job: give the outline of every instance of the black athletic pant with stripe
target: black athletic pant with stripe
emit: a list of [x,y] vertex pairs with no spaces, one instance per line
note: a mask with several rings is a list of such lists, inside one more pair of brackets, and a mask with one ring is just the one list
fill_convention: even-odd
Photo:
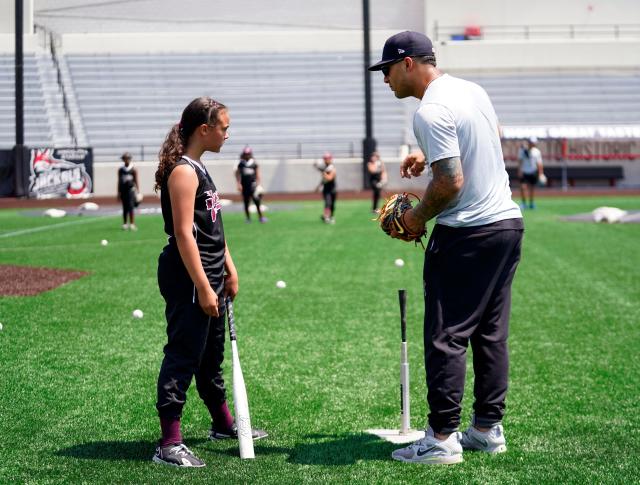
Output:
[[186,399],[186,394],[194,375],[199,395],[210,409],[222,404],[226,398],[225,386],[222,373],[222,364],[224,356],[225,326],[225,307],[223,298],[219,295],[219,305],[220,317],[216,318],[207,316],[199,305],[193,284],[176,250],[168,246],[159,257],[158,280],[161,293],[166,303],[167,334],[168,341],[164,348],[164,354],[157,385],[157,401],[156,405],[159,415],[164,418],[180,418]]
[[511,286],[520,257],[523,228],[523,219],[510,219],[483,226],[456,228],[440,225],[435,225],[427,247],[423,272],[425,299],[424,343],[428,393],[427,398],[430,410],[428,418],[429,425],[435,432],[445,434],[456,431],[459,425],[466,370],[466,353],[469,341],[473,350],[475,423],[482,427],[490,427],[501,422],[505,411],[509,363],[507,345],[511,297]]

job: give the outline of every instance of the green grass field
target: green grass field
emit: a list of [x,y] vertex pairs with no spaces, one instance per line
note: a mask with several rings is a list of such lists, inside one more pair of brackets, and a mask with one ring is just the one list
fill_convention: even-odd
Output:
[[[560,222],[557,218],[605,205],[640,210],[640,197],[540,199],[537,210],[527,212],[523,258],[515,278],[511,330],[511,383],[505,421],[509,452],[497,457],[465,452],[463,464],[447,467],[431,467],[394,462],[389,455],[396,446],[364,433],[365,428],[398,427],[399,319],[397,288],[407,288],[411,386],[412,426],[424,428],[426,414],[422,335],[422,249],[386,238],[370,220],[369,201],[339,201],[336,226],[320,224],[320,202],[273,205],[269,225],[244,224],[241,213],[225,213],[227,240],[240,274],[240,293],[236,301],[239,348],[249,395],[253,424],[269,430],[270,438],[256,443],[256,461],[240,461],[236,443],[206,441],[209,417],[192,386],[183,419],[184,440],[208,465],[200,470],[177,470],[150,462],[159,433],[155,407],[155,388],[165,337],[164,306],[156,285],[157,257],[165,241],[160,216],[141,216],[138,233],[121,232],[119,217],[77,217],[58,220],[24,216],[20,210],[0,210],[0,263],[85,270],[91,275],[34,297],[0,297],[0,426],[0,483],[406,483],[638,483],[640,479],[640,259],[640,226]],[[469,421],[473,378],[469,372],[462,424]],[[133,319],[130,312],[137,307],[146,312],[143,320]],[[393,265],[396,257],[406,260],[403,269]],[[286,280],[287,289],[276,289],[275,281]],[[50,229],[9,234],[48,225]]]

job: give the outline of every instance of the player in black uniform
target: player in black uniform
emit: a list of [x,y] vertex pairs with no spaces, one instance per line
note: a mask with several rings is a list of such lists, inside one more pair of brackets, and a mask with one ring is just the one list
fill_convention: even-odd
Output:
[[377,212],[377,207],[383,187],[387,181],[387,175],[385,167],[378,152],[374,152],[371,156],[367,164],[367,168],[369,176],[370,185],[372,189],[373,201],[372,212]]
[[136,205],[136,195],[138,188],[138,179],[137,172],[131,163],[132,157],[130,153],[126,152],[120,157],[124,164],[118,169],[118,179],[117,190],[118,198],[122,203],[123,221],[122,230],[137,230],[134,220],[134,209]]
[[[221,366],[224,354],[225,326],[224,295],[234,298],[238,291],[238,279],[237,272],[225,241],[220,200],[216,187],[200,158],[205,151],[219,152],[228,135],[229,115],[225,106],[208,97],[194,99],[183,111],[180,123],[175,125],[167,136],[159,154],[159,164],[156,174],[156,190],[160,189],[164,227],[169,239],[159,258],[158,279],[161,294],[165,298],[168,341],[164,348],[164,357],[158,378],[156,406],[159,414],[162,436],[153,458],[154,462],[182,467],[200,467],[205,465],[183,444],[180,427],[180,421],[187,391],[194,375],[198,392],[211,414],[212,426],[209,437],[213,439],[237,437],[234,420],[226,402],[226,393]],[[266,436],[264,432],[255,430],[254,438]]]
[[251,222],[249,207],[251,199],[256,207],[260,222],[263,223],[267,222],[267,218],[263,216],[261,209],[262,193],[262,189],[260,183],[260,170],[258,165],[253,157],[252,149],[246,146],[240,156],[240,160],[236,169],[235,173],[238,189],[242,194],[246,219],[247,224]]
[[337,196],[336,185],[336,171],[333,162],[333,157],[331,153],[327,152],[323,156],[324,168],[321,168],[322,174],[322,189],[324,204],[324,209],[322,218],[323,222],[330,224],[334,224],[335,222],[334,214],[335,210],[335,204]]

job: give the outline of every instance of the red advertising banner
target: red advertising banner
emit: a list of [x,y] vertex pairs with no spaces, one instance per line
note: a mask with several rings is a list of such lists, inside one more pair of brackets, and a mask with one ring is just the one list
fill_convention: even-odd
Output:
[[82,198],[87,197],[93,192],[93,160],[91,148],[45,148],[43,149],[30,149],[30,171],[28,197],[45,198],[63,197],[70,198]]
[[[569,160],[587,161],[632,160],[640,159],[640,139],[548,139],[538,139],[536,146],[541,150],[544,163],[556,161]],[[517,161],[518,152],[526,140],[508,139],[502,139],[502,146],[505,161]]]

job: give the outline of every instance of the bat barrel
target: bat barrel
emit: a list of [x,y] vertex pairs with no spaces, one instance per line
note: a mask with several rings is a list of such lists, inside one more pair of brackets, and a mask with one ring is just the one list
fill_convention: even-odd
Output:
[[406,343],[406,291],[407,290],[403,289],[398,290],[399,298],[400,309],[401,321],[401,341]]

